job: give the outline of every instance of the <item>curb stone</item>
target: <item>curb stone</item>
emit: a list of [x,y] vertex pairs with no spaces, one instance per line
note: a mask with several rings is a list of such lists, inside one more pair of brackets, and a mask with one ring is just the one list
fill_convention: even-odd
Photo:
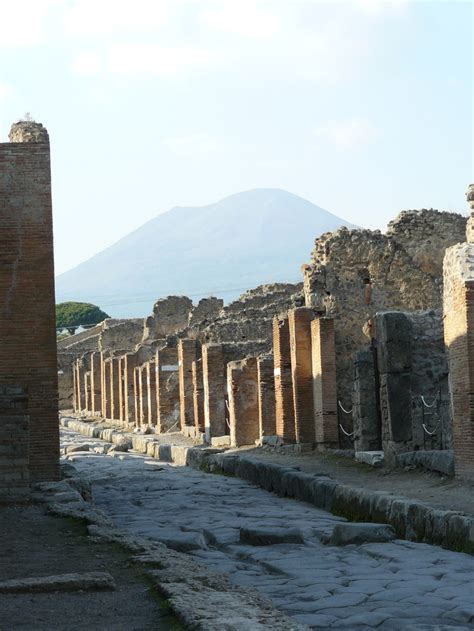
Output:
[[[389,524],[393,527],[398,538],[438,545],[451,550],[474,554],[474,518],[461,512],[437,509],[425,503],[379,491],[358,488],[339,483],[327,476],[301,472],[297,467],[286,467],[214,448],[156,444],[152,457],[182,466],[189,466],[211,473],[220,473],[238,477],[278,495],[304,501],[348,520]],[[109,431],[105,425],[63,417],[60,421],[62,426],[87,436],[108,440]],[[133,442],[134,451],[150,456],[147,450],[148,441],[153,440],[152,436],[133,435],[140,439]],[[128,437],[132,435],[118,430],[113,431]]]

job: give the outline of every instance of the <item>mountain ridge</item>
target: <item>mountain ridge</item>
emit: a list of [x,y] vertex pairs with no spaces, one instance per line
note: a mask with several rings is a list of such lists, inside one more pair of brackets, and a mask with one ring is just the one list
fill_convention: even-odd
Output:
[[[176,206],[160,214],[77,266],[59,275],[56,281],[57,302],[68,300],[81,300],[94,302],[116,317],[129,317],[146,315],[157,298],[172,294],[184,294],[199,298],[214,293],[228,299],[236,297],[238,293],[232,294],[232,288],[251,288],[267,282],[299,282],[299,266],[309,255],[318,234],[351,224],[302,198],[279,188],[258,188],[227,196],[213,204],[198,206]],[[142,306],[149,301],[149,308]]]

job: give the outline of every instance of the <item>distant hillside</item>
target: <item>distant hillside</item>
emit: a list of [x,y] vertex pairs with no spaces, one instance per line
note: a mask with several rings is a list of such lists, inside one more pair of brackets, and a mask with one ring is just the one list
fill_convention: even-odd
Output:
[[148,222],[116,243],[69,271],[58,276],[56,283],[56,302],[71,300],[93,302],[115,317],[134,317],[149,314],[155,299],[172,294],[185,294],[195,299],[212,294],[231,301],[245,290],[265,282],[301,280],[299,269],[301,263],[309,259],[315,236],[348,223],[300,197],[279,189],[256,189],[229,196],[214,204],[200,207],[176,207]]

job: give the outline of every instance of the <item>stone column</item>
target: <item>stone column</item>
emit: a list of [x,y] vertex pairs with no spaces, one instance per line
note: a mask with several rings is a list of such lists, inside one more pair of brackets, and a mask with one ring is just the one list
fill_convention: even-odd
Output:
[[444,291],[443,300],[444,322],[444,335],[448,353],[450,387],[453,413],[453,432],[455,471],[457,477],[474,482],[474,310],[474,184],[470,184],[467,195],[471,210],[467,228],[467,243],[459,244],[447,249],[444,260]]
[[198,344],[196,340],[190,339],[181,339],[178,344],[178,356],[180,387],[180,408],[181,430],[184,431],[186,427],[194,427],[194,411],[193,392],[192,369],[192,362],[197,359],[198,349]]
[[411,372],[412,374],[412,326],[410,321],[404,313],[395,311],[378,313],[376,317],[377,357],[380,380],[380,399],[382,423],[382,445],[385,461],[390,466],[395,466],[397,462],[397,454],[413,450],[413,445]]
[[371,348],[357,353],[355,358],[354,369],[354,386],[352,403],[353,414],[354,447],[356,452],[361,451],[376,451],[381,450],[381,428],[377,405],[377,393],[376,370],[374,359],[374,352]]
[[274,365],[276,434],[286,442],[295,442],[296,438],[295,428],[294,405],[292,377],[289,326],[288,316],[275,317],[273,321],[273,345]]
[[253,445],[260,436],[259,428],[258,383],[257,358],[248,358],[240,361],[229,362],[227,366],[227,386],[229,402],[230,432],[232,446]]
[[157,411],[157,402],[156,379],[156,364],[154,360],[152,360],[147,363],[147,381],[148,403],[148,424],[156,426],[158,424]]
[[314,392],[313,396],[315,416],[315,437],[318,448],[331,447],[337,447],[339,443],[338,434],[337,405],[336,356],[335,350],[334,319],[318,317],[311,322],[313,366],[313,384]]
[[135,415],[135,400],[134,377],[134,372],[137,365],[137,360],[136,353],[126,353],[122,358],[123,385],[124,409],[124,423],[129,424],[136,422]]
[[194,416],[196,432],[205,433],[204,408],[204,391],[203,380],[202,359],[200,359],[192,362],[193,390]]
[[138,424],[143,425],[145,421],[146,411],[146,381],[144,373],[145,369],[144,365],[140,365],[137,369],[138,379]]
[[157,419],[158,432],[163,432],[174,426],[179,419],[180,415],[180,408],[178,354],[177,348],[165,348],[157,351],[155,356],[156,376]]
[[84,408],[87,413],[90,413],[90,372],[88,371],[84,372],[83,376],[84,382]]
[[257,361],[258,389],[259,425],[259,432],[262,437],[276,435],[275,399],[274,361],[272,356],[258,356]]
[[139,368],[137,365],[133,370],[133,399],[134,403],[133,407],[134,411],[134,422],[137,427],[140,425],[140,403],[139,380]]
[[311,330],[311,322],[314,318],[314,313],[312,309],[304,307],[289,310],[289,323],[291,358],[295,426],[296,442],[313,445],[315,441],[315,421],[313,397],[312,351]]
[[113,357],[111,369],[112,369],[112,419],[119,421],[122,419],[121,402],[122,397],[121,394],[121,382],[120,361],[120,357]]
[[226,395],[226,378],[223,348],[221,344],[207,344],[202,346],[202,358],[204,403],[205,435],[206,442],[210,442],[212,437],[223,436],[227,434],[225,399]]
[[110,357],[104,360],[104,379],[105,411],[104,415],[106,419],[112,419],[113,409],[113,390],[112,385],[113,381],[112,358]]

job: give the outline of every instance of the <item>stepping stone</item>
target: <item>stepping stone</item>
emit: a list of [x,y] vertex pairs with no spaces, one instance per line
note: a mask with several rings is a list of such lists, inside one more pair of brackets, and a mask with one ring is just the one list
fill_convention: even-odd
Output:
[[395,530],[390,526],[385,524],[363,523],[343,523],[335,525],[328,543],[333,545],[342,546],[352,544],[377,543],[389,542],[395,539]]
[[240,542],[255,546],[263,546],[279,544],[294,543],[304,543],[304,537],[301,531],[297,529],[273,528],[260,528],[258,529],[242,528],[240,530]]

